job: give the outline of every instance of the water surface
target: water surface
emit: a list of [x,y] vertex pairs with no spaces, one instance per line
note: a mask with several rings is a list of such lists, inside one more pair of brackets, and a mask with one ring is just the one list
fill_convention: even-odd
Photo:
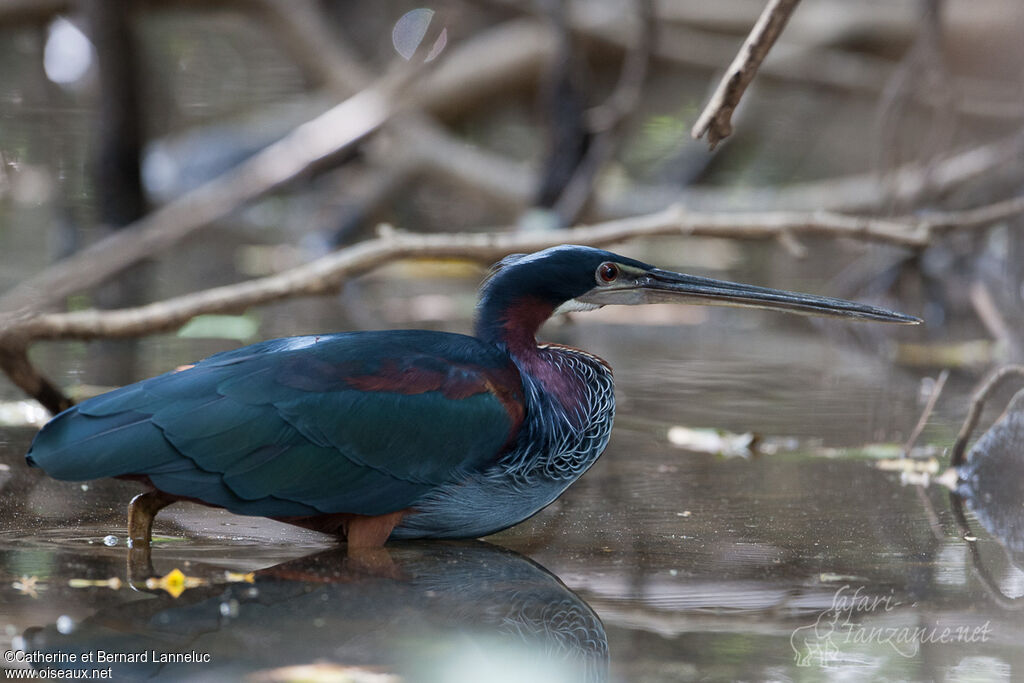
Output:
[[[911,680],[1010,680],[1024,665],[1019,646],[1024,618],[979,578],[977,563],[1010,598],[1024,593],[1024,573],[967,509],[974,541],[965,540],[945,488],[902,485],[898,474],[875,467],[881,448],[861,446],[903,440],[917,419],[921,378],[853,345],[835,344],[801,322],[749,332],[728,323],[677,327],[587,323],[549,329],[549,336],[585,346],[607,357],[615,366],[620,409],[612,441],[601,461],[554,504],[524,524],[480,542],[400,544],[368,557],[349,557],[328,538],[287,526],[186,504],[169,507],[158,517],[152,574],[163,578],[178,568],[189,582],[176,598],[174,575],[147,590],[124,545],[124,507],[136,488],[127,482],[61,483],[22,465],[32,428],[4,429],[2,433],[0,544],[0,595],[5,642],[39,652],[200,653],[210,662],[129,662],[109,664],[119,676],[164,679],[257,676],[254,680],[282,680],[302,672],[281,667],[318,664],[321,674],[341,666],[414,680],[668,680],[873,678]],[[666,436],[673,425],[757,431],[772,452],[731,458],[679,449]],[[957,425],[939,410],[925,436],[937,446],[948,446]],[[968,383],[953,381],[943,401],[948,413],[960,410]]]

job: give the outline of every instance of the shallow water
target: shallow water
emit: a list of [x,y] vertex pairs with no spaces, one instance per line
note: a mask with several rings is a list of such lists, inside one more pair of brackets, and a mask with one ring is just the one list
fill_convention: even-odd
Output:
[[[346,557],[323,535],[182,503],[160,513],[152,559],[156,577],[180,569],[190,582],[176,599],[174,575],[146,591],[144,564],[130,568],[124,541],[124,508],[136,486],[122,482],[64,483],[51,481],[22,465],[32,428],[2,430],[0,483],[5,501],[0,523],[0,598],[4,646],[51,653],[148,652],[149,661],[74,666],[113,670],[117,678],[212,679],[268,674],[273,681],[298,675],[280,667],[318,663],[320,675],[343,666],[415,680],[649,680],[873,678],[909,680],[1010,680],[1024,668],[1024,617],[1006,599],[993,599],[975,564],[1009,597],[1024,593],[1024,573],[968,512],[974,542],[964,540],[945,488],[901,485],[899,474],[876,468],[877,456],[893,450],[862,445],[903,440],[917,419],[920,378],[853,346],[832,342],[802,323],[752,331],[729,327],[730,317],[702,327],[639,326],[582,322],[552,329],[548,336],[597,351],[615,366],[620,407],[613,439],[599,463],[554,504],[524,524],[480,542],[400,544],[368,556]],[[774,452],[745,458],[690,452],[671,445],[666,434],[675,425],[758,431]],[[939,447],[949,446],[956,427],[939,410],[924,438]],[[956,414],[962,407],[965,387],[952,382],[939,406]],[[153,663],[155,657],[194,652],[210,661]]]

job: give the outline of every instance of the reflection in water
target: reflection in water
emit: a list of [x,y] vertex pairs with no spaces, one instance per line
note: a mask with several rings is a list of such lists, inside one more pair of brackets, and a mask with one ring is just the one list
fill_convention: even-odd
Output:
[[[1004,413],[973,447],[965,463],[958,468],[959,479],[952,497],[953,511],[965,535],[970,533],[963,507],[964,502],[985,529],[1004,546],[1012,563],[1019,569],[1024,570],[1024,390],[1015,395]],[[971,543],[971,552],[979,577],[1000,604],[1008,606],[1024,607],[1024,602],[1004,595],[982,563],[976,544]]]
[[[349,557],[343,549],[332,549],[256,572],[252,583],[208,585],[186,591],[176,599],[164,593],[102,609],[70,631],[61,623],[24,633],[25,647],[28,652],[93,653],[148,653],[147,661],[94,664],[59,664],[59,668],[101,668],[112,665],[114,678],[223,679],[278,667],[323,662],[392,673],[407,681],[516,680],[543,681],[602,681],[607,679],[608,649],[604,628],[594,611],[547,570],[516,553],[484,543],[434,544],[402,544]],[[195,662],[161,663],[169,659],[199,659]]]

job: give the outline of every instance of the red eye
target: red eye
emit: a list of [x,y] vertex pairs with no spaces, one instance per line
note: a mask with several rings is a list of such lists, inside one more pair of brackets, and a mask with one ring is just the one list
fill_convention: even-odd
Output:
[[597,270],[598,279],[605,283],[610,283],[615,281],[618,277],[620,272],[618,266],[613,263],[607,262],[600,265]]

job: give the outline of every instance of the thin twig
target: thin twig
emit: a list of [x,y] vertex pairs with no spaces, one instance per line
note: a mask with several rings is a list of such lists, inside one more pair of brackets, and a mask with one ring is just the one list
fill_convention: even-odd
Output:
[[[684,188],[635,184],[626,192],[600,193],[595,198],[593,210],[598,219],[613,219],[658,211],[674,203],[682,203],[696,210],[807,210],[819,208],[834,211],[876,213],[893,197],[899,200],[925,192],[930,196],[941,194],[982,177],[1014,168],[1024,151],[1024,134],[1014,134],[990,143],[952,153],[934,165],[928,180],[922,164],[912,161],[880,179],[876,173],[855,174],[782,186],[724,187],[693,186]],[[451,143],[450,139],[427,131],[403,148],[403,152],[415,156],[418,163],[430,172],[484,192],[491,199],[519,207],[530,201],[535,172],[530,166],[473,146]],[[1000,202],[980,210],[1012,214],[1015,208]],[[940,230],[941,214],[927,214]],[[968,212],[955,212],[956,219],[968,216]],[[990,221],[990,216],[978,216],[981,221]]]
[[933,212],[922,214],[922,218],[936,231],[944,231],[967,227],[992,224],[1020,214],[1024,211],[1024,196],[1017,196],[972,209],[950,212]]
[[909,437],[905,443],[902,452],[902,457],[908,457],[913,447],[923,431],[930,417],[933,412],[938,399],[949,376],[949,370],[945,368],[934,382],[933,386],[924,409],[921,414],[918,421]]
[[951,467],[958,467],[966,463],[966,448],[967,442],[976,427],[984,406],[984,403],[993,392],[1008,379],[1015,376],[1024,378],[1024,365],[1009,365],[1001,368],[990,375],[973,397],[968,413],[951,451]]
[[[481,102],[520,83],[536,81],[555,50],[555,35],[533,20],[511,20],[475,34],[446,49],[437,68],[424,74],[422,79],[410,87],[409,98],[418,110],[433,116],[463,113],[471,103]],[[322,83],[333,92],[344,98],[369,86],[374,79],[373,72],[358,59],[343,37],[332,30],[316,0],[259,0],[252,3],[270,16],[270,28],[281,41],[289,56],[314,80]],[[405,140],[415,138],[416,130],[406,131],[407,124],[404,120],[388,127]]]
[[619,125],[631,116],[636,108],[648,73],[651,56],[657,45],[655,10],[653,6],[653,0],[635,0],[637,28],[624,56],[618,80],[609,97],[601,104],[587,112],[588,125],[592,132],[599,133]]
[[[696,209],[750,209],[767,210],[783,208],[793,210],[817,208],[847,212],[880,212],[890,201],[905,202],[908,197],[937,196],[981,178],[1009,172],[1019,173],[1024,152],[1024,133],[1016,133],[989,143],[955,152],[932,165],[930,175],[922,162],[910,162],[881,177],[874,173],[856,174],[781,186],[748,187],[742,189],[692,186],[684,189],[646,186],[636,186],[616,198],[598,197],[599,215],[609,218],[647,213],[677,201]],[[1003,211],[1007,208],[1000,203],[984,209]]]
[[[861,95],[877,96],[899,66],[889,59],[847,49],[809,44],[802,40],[788,41],[783,38],[774,45],[769,55],[757,70],[760,77],[817,88],[828,88]],[[719,71],[722,65],[735,55],[735,39],[721,31],[685,27],[667,18],[675,9],[692,6],[686,3],[658,3],[656,18],[662,38],[655,47],[653,58],[666,63]],[[979,117],[1019,120],[1024,110],[1014,91],[1018,85],[1011,82],[981,81],[975,78],[951,77],[951,88],[957,96],[951,104],[962,114]],[[570,13],[570,27],[576,32],[618,50],[628,50],[628,39],[621,30],[621,17],[613,13],[594,11],[595,3],[575,2]],[[926,88],[912,94],[920,105],[935,106],[941,98]],[[489,0],[510,8],[525,6],[517,0]],[[718,3],[702,3],[712,8]],[[795,28],[791,23],[786,32]]]
[[[522,81],[534,80],[555,52],[555,35],[540,24],[527,20],[512,20],[481,32],[448,49],[441,63],[410,91],[409,96],[415,106],[395,117],[387,127],[387,133],[397,138],[396,144],[388,145],[388,154],[381,156],[372,146],[364,152],[371,156],[377,155],[379,165],[385,166],[399,159],[401,164],[409,166],[419,163],[454,168],[459,182],[494,199],[521,208],[526,204],[534,181],[532,170],[464,142],[438,123],[433,116],[464,110],[469,103],[481,101]],[[335,97],[346,97],[372,83],[373,73],[355,55],[343,37],[332,31],[317,0],[255,0],[254,5],[262,9],[290,57],[315,81],[322,83]]]
[[691,133],[694,140],[705,136],[712,151],[720,141],[732,133],[731,117],[743,94],[755,75],[759,66],[784,28],[799,0],[770,0],[723,77],[711,99],[695,123]]
[[969,288],[969,298],[976,314],[999,348],[1005,352],[1015,347],[1015,336],[998,306],[995,302],[989,289],[982,280],[975,280]]
[[[920,28],[914,42],[901,63],[886,82],[878,107],[877,119],[879,132],[876,153],[876,167],[881,173],[896,165],[900,151],[900,143],[905,137],[904,125],[911,114],[916,125],[921,126],[921,112],[908,109],[918,91],[925,91],[932,97],[930,117],[920,156],[933,161],[951,144],[957,116],[954,93],[943,50],[944,38],[942,22],[942,0],[925,0],[922,4]],[[916,196],[902,198],[906,204],[916,203]],[[932,169],[929,163],[925,169],[925,180]]]
[[587,112],[588,127],[593,137],[585,154],[555,205],[555,209],[563,225],[571,225],[575,222],[591,197],[600,170],[612,159],[618,149],[626,123],[639,103],[642,87],[647,76],[649,61],[656,39],[653,0],[636,0],[639,27],[632,46],[628,49],[624,58],[619,79],[612,93],[605,102]]

